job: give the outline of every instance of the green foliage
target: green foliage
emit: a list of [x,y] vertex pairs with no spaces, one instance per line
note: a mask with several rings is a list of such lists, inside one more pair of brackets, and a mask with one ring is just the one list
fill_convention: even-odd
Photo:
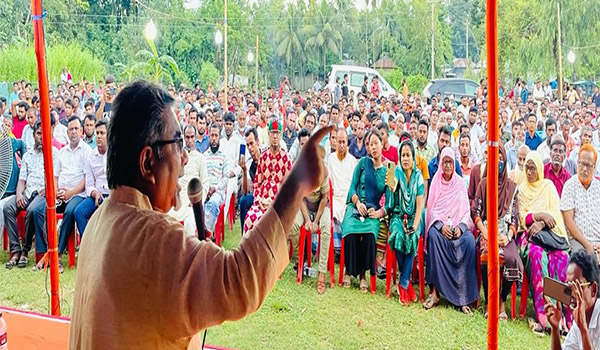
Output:
[[[88,80],[99,79],[105,74],[105,66],[103,62],[89,51],[83,48],[77,43],[69,43],[52,46],[47,48],[46,56],[48,75],[51,84],[59,82],[60,73],[63,67],[68,67],[76,82],[86,77]],[[34,49],[32,45],[27,46],[23,44],[16,44],[0,49],[0,80],[5,81],[11,81],[19,79],[26,79],[32,81],[37,81],[37,64]]]
[[201,66],[201,69],[198,78],[199,83],[203,86],[207,86],[211,84],[216,87],[220,78],[220,74],[219,72],[213,63],[208,61],[204,61]]
[[422,91],[429,81],[429,78],[426,77],[420,74],[415,74],[417,75],[410,75],[406,77],[406,83],[408,88],[410,92],[419,93],[423,92]]
[[401,92],[404,78],[404,76],[403,72],[401,68],[396,68],[396,69],[384,75],[385,80],[393,87],[396,91]]
[[160,55],[153,41],[148,39],[147,41],[150,51],[146,50],[140,50],[136,55],[136,59],[141,60],[133,68],[135,72],[142,72],[142,74],[156,82],[163,82],[167,81],[172,84],[173,80],[173,75],[177,76],[179,73],[179,69],[175,59],[167,55]]

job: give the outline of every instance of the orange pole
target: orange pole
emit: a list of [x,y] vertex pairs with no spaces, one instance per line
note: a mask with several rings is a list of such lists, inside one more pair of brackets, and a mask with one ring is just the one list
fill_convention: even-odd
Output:
[[486,20],[487,61],[488,75],[488,144],[487,199],[486,208],[488,228],[488,287],[488,349],[498,349],[498,327],[499,305],[499,277],[498,228],[498,157],[499,135],[499,105],[497,43],[497,5],[496,0],[487,0]]
[[41,0],[31,0],[32,16],[34,28],[34,33],[35,51],[37,63],[39,87],[40,91],[40,110],[42,129],[42,142],[45,170],[45,185],[47,212],[48,254],[50,261],[51,307],[51,315],[60,315],[59,281],[58,262],[56,218],[55,192],[54,175],[53,170],[52,139],[50,119],[48,78],[47,75],[45,53],[45,46]]

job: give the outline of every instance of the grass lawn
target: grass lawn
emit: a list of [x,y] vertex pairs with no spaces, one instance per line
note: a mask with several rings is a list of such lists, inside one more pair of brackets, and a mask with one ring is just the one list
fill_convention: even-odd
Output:
[[[363,294],[358,291],[356,280],[352,289],[344,289],[338,286],[319,296],[316,291],[316,279],[305,278],[302,285],[297,285],[293,268],[289,266],[258,312],[238,322],[229,322],[208,330],[207,343],[241,349],[464,349],[486,349],[487,323],[480,309],[470,318],[449,305],[442,305],[426,312],[419,302],[407,307],[400,306],[396,298],[385,299],[385,281],[378,281],[377,295]],[[49,309],[49,274],[31,271],[31,266],[25,269],[7,270],[3,267],[9,256],[3,251],[0,255],[0,305],[47,313]],[[528,329],[525,319],[500,323],[500,349],[549,349],[549,337],[538,338]],[[74,292],[75,270],[66,269],[60,278],[62,315],[69,315]],[[238,221],[233,233],[227,232],[224,246],[228,248],[236,246],[240,239]],[[529,313],[533,313],[530,300]],[[66,256],[62,264],[67,266]]]

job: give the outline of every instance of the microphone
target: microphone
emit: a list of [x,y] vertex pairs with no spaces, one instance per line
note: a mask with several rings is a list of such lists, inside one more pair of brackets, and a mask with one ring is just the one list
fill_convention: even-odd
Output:
[[204,216],[202,200],[202,184],[198,178],[193,178],[188,182],[187,192],[190,202],[192,206],[198,233],[198,239],[202,241],[206,239],[206,231],[204,223]]

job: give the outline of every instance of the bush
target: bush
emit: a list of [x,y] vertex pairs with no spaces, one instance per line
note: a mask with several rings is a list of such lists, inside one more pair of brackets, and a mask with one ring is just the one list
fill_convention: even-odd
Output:
[[[74,81],[79,81],[84,77],[91,81],[96,80],[101,80],[105,73],[105,65],[100,59],[92,55],[90,51],[83,49],[78,43],[71,43],[66,45],[62,44],[47,48],[46,53],[46,60],[49,82],[52,86],[60,82],[61,68],[66,67],[70,70]],[[37,64],[33,45],[13,45],[0,50],[0,81],[13,81],[23,79],[34,82],[38,81],[37,70]]]
[[404,77],[403,72],[400,68],[397,68],[392,71],[384,75],[385,80],[390,84],[392,88],[394,88],[397,92],[401,93],[402,91],[402,85]]
[[202,87],[207,87],[211,82],[213,86],[217,86],[221,75],[213,63],[209,61],[203,61],[199,75],[199,82]]
[[425,86],[429,83],[429,79],[426,77],[420,74],[415,74],[417,75],[410,75],[406,77],[406,81],[408,88],[411,93],[421,93]]

